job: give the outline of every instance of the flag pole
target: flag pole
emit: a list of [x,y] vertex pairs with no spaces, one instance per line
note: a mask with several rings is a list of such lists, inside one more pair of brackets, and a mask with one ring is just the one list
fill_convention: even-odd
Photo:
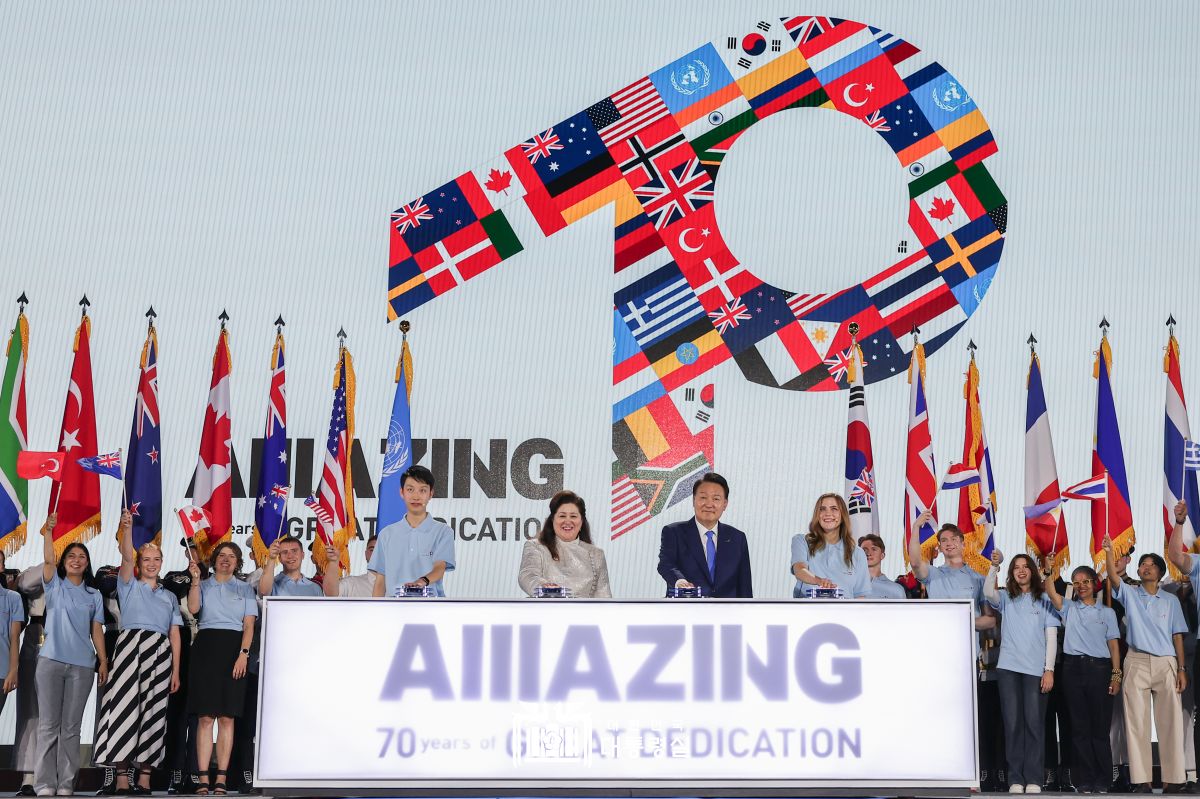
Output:
[[283,498],[282,506],[279,523],[275,540],[278,540],[281,536],[284,525],[287,515],[287,507],[288,497],[290,494],[290,484],[287,488],[287,492]]
[[123,461],[123,449],[118,448],[118,462],[121,469],[122,501],[122,510],[126,509],[127,505],[127,494],[125,482],[125,475]]

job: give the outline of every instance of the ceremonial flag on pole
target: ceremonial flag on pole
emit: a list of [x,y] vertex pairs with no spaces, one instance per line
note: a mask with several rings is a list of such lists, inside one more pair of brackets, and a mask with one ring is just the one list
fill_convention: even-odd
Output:
[[851,532],[855,540],[866,534],[879,534],[879,522],[876,510],[877,494],[871,436],[865,394],[862,353],[855,340],[851,347],[851,355],[847,378],[850,383],[845,464],[846,498],[850,518]]
[[87,458],[80,458],[76,461],[83,470],[100,475],[114,477],[121,480],[122,475],[121,452],[114,452]]
[[334,394],[323,467],[317,497],[321,512],[317,513],[319,537],[314,540],[313,553],[318,562],[325,562],[325,547],[330,541],[339,553],[340,564],[344,574],[349,566],[347,543],[356,533],[356,524],[351,463],[351,450],[354,439],[354,416],[355,382],[352,359],[348,350],[342,344],[334,377]]
[[75,336],[74,357],[61,427],[59,451],[65,455],[61,479],[51,486],[48,513],[57,511],[58,521],[54,533],[55,556],[60,556],[69,544],[88,540],[101,530],[101,503],[99,474],[85,470],[78,460],[97,456],[97,439],[90,351],[90,321],[85,306],[84,314]]
[[1185,441],[1183,453],[1183,466],[1186,471],[1200,471],[1200,442],[1189,441]]
[[1094,502],[1091,506],[1092,540],[1093,561],[1100,564],[1105,556],[1100,544],[1106,534],[1112,539],[1115,557],[1119,557],[1130,551],[1136,541],[1129,498],[1129,488],[1120,433],[1110,379],[1112,363],[1111,348],[1105,333],[1102,337],[1094,368],[1094,376],[1097,380],[1096,430],[1092,456],[1092,474],[1108,473],[1107,499],[1104,503]]
[[964,387],[965,409],[965,423],[962,467],[978,471],[979,480],[959,485],[958,526],[963,531],[965,540],[964,561],[978,572],[986,575],[991,566],[990,557],[994,547],[993,534],[995,522],[996,495],[988,444],[986,437],[979,393],[980,375],[976,364],[972,342],[972,352]]
[[932,524],[926,524],[918,530],[912,529],[916,518],[927,508],[937,517],[936,501],[937,483],[925,391],[925,359],[923,346],[919,342],[914,345],[908,373],[910,389],[906,459],[905,522],[905,556],[907,561],[907,544],[913,535],[917,535],[925,558],[931,561],[937,546],[936,534]]
[[942,481],[940,490],[958,490],[981,483],[981,478],[979,470],[961,463],[957,463],[950,466]]
[[0,548],[7,556],[16,553],[24,544],[27,531],[28,501],[28,486],[26,480],[17,474],[17,459],[27,446],[28,434],[25,374],[29,344],[29,325],[22,309],[19,313],[7,344],[5,365],[0,388]]
[[125,471],[125,509],[129,510],[132,518],[132,542],[136,550],[150,541],[161,546],[162,518],[161,442],[157,363],[157,333],[151,321],[139,361],[140,371]]
[[402,342],[402,350],[397,366],[395,389],[379,491],[377,530],[381,530],[402,518],[406,512],[406,507],[400,492],[402,475],[412,463],[410,406],[413,366],[406,333]]
[[267,560],[269,547],[277,538],[286,522],[286,490],[281,498],[275,488],[290,485],[286,423],[285,340],[279,327],[271,356],[271,375],[264,433],[264,444],[256,496],[255,525],[251,541],[253,559],[260,567]]
[[1062,514],[1059,483],[1048,412],[1044,392],[1039,359],[1036,352],[1032,352],[1027,381],[1027,400],[1025,425],[1024,482],[1025,522],[1027,546],[1037,558],[1049,558],[1054,565],[1061,566],[1070,560],[1065,518]]
[[213,368],[205,411],[200,448],[194,477],[193,503],[204,510],[211,524],[207,527],[196,531],[195,542],[201,559],[207,560],[211,551],[217,544],[230,539],[232,531],[230,382],[231,358],[227,334],[223,320],[213,361]]
[[25,450],[17,454],[15,471],[19,478],[25,480],[38,479],[48,477],[55,481],[61,480],[65,456],[63,452],[42,452]]
[[[1164,460],[1163,517],[1166,540],[1169,541],[1174,527],[1174,505],[1181,500],[1187,501],[1189,512],[1182,529],[1182,547],[1187,553],[1195,550],[1196,530],[1192,516],[1200,510],[1200,493],[1198,489],[1196,471],[1186,469],[1186,449],[1192,438],[1182,383],[1178,342],[1171,330],[1169,337],[1163,369],[1167,376],[1164,435]],[[1168,556],[1169,571],[1177,581],[1181,576]]]

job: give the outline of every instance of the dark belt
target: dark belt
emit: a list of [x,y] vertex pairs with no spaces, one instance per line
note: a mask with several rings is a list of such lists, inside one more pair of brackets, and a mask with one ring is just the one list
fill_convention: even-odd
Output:
[[33,624],[44,625],[44,616],[40,615],[36,616],[31,616],[28,623]]
[[1102,658],[1093,656],[1083,655],[1075,655],[1065,654],[1063,658],[1072,658],[1088,662],[1100,664],[1101,663],[1111,665],[1111,658],[1106,657]]

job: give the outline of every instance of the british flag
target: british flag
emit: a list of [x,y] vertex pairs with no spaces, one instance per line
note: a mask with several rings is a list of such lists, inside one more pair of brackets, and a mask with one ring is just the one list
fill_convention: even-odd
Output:
[[875,483],[872,469],[863,469],[856,481],[851,492],[851,497],[856,500],[861,504],[869,508],[873,506],[875,498]]
[[908,550],[907,543],[913,535],[919,536],[919,541],[927,559],[931,558],[937,542],[932,524],[926,524],[918,530],[913,529],[914,521],[927,509],[937,518],[936,498],[937,484],[924,380],[924,370],[925,358],[923,345],[917,343],[914,348],[910,364],[910,390],[906,460],[905,521],[906,559]]
[[422,196],[412,203],[403,206],[391,215],[392,223],[399,233],[403,234],[411,228],[419,228],[422,222],[434,219],[429,207],[425,202]]
[[808,41],[832,28],[842,20],[829,17],[808,16],[802,17],[782,18],[784,26],[795,43],[800,44]]
[[880,132],[889,132],[892,130],[888,123],[887,118],[881,114],[880,110],[876,110],[864,118],[864,122],[875,131]]
[[743,303],[739,297],[713,311],[707,313],[720,334],[724,334],[727,330],[738,327],[741,322],[751,319],[752,315]]
[[562,150],[563,146],[557,134],[551,128],[541,134],[537,134],[531,139],[522,143],[522,151],[532,164],[536,163],[540,158],[548,157],[552,151]]
[[658,173],[646,184],[634,190],[645,211],[659,230],[712,202],[714,197],[714,187],[710,175],[695,157],[658,175]]

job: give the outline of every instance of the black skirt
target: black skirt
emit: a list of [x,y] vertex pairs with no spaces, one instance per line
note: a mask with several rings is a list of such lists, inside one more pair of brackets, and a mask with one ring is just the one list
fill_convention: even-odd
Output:
[[217,629],[206,629],[199,632],[191,650],[188,680],[188,711],[192,714],[203,716],[240,718],[243,712],[248,675],[235,680],[231,674],[241,648],[242,632]]

